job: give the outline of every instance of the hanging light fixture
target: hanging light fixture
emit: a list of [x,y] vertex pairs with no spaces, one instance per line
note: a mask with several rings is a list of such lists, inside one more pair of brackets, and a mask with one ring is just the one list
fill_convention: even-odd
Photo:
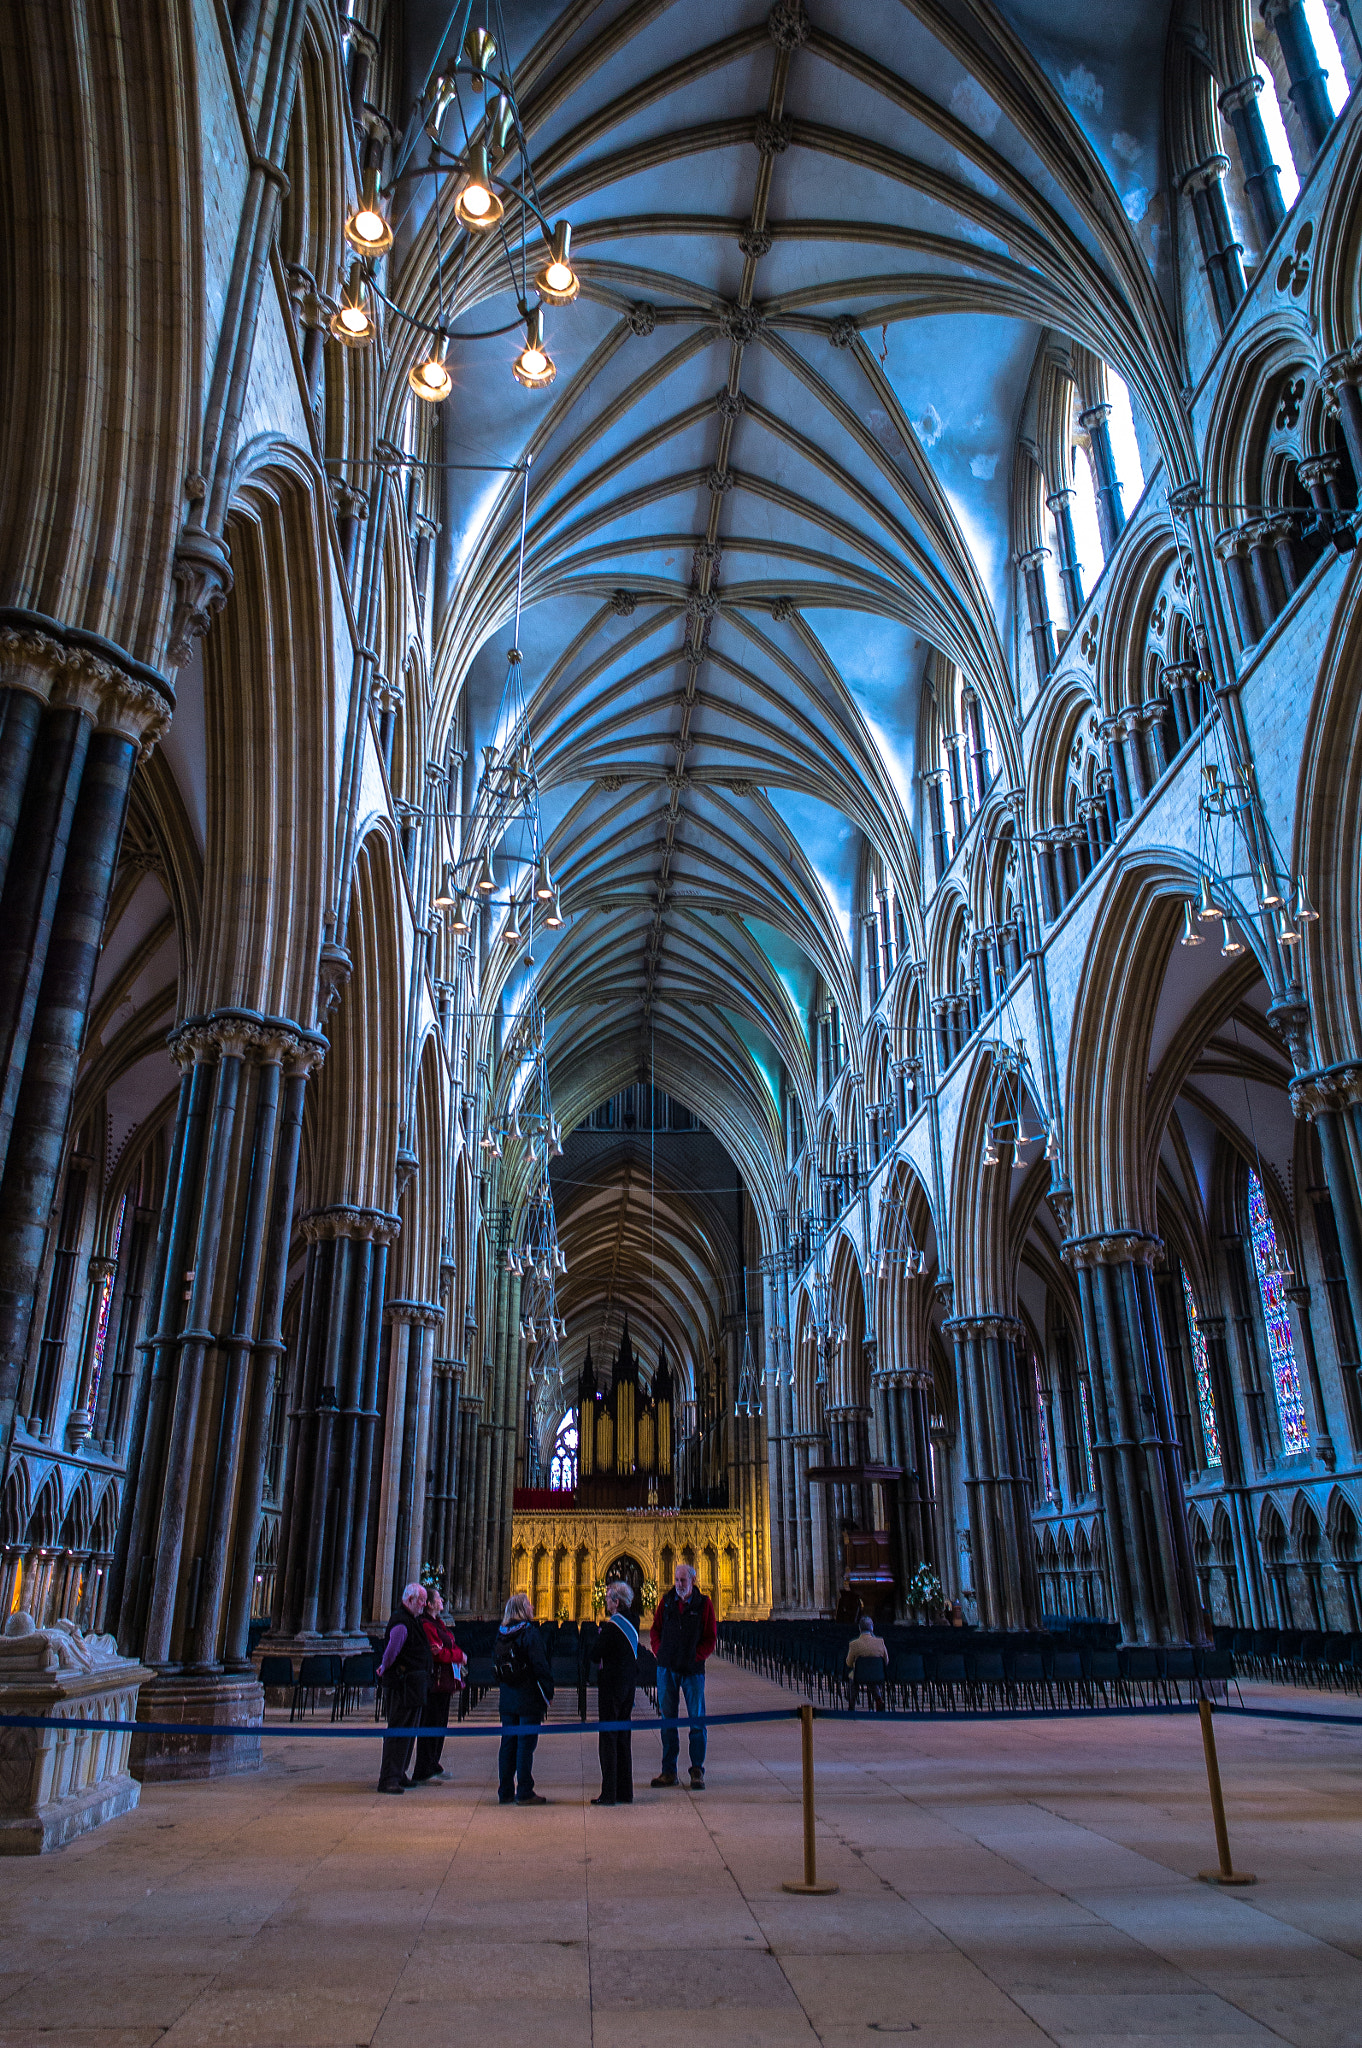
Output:
[[469,929],[469,918],[461,900],[455,904],[449,919],[449,928],[452,933],[461,936],[466,934]]
[[1300,933],[1291,923],[1288,913],[1284,907],[1278,912],[1277,933],[1280,944],[1289,947],[1293,947],[1300,943]]
[[1203,937],[1197,930],[1193,920],[1193,907],[1190,900],[1184,903],[1184,930],[1179,943],[1184,946],[1197,946],[1204,942]]
[[435,347],[428,356],[408,370],[408,384],[418,398],[430,403],[438,403],[449,397],[452,390],[452,377],[447,365],[449,338],[442,330],[438,335]]
[[342,291],[340,303],[329,320],[331,335],[345,346],[354,348],[366,346],[375,338],[375,327],[368,303],[367,288],[362,263],[357,259],[351,265],[348,281]]
[[471,71],[473,84],[478,91],[483,91],[485,84],[485,73],[496,59],[497,47],[494,37],[486,27],[470,26],[464,41],[464,55]]
[[505,151],[515,128],[515,112],[510,100],[505,93],[500,93],[487,110],[487,133],[490,150],[498,155]]
[[455,200],[454,211],[461,225],[473,232],[483,232],[497,225],[503,217],[504,207],[493,186],[486,144],[481,140],[470,146],[463,182]]
[[475,884],[476,891],[484,895],[490,895],[495,891],[496,881],[489,847],[485,847]]
[[1308,896],[1304,876],[1297,877],[1294,904],[1294,915],[1297,925],[1318,921],[1319,915]]
[[543,852],[540,859],[534,892],[537,899],[542,902],[549,902],[554,898],[556,891],[551,878],[547,853]]
[[384,255],[393,245],[393,231],[391,225],[379,209],[379,176],[377,167],[371,167],[364,172],[359,203],[346,218],[343,231],[346,240],[359,254],[372,260]]
[[982,1157],[982,1162],[985,1167],[999,1165],[1001,1157],[1000,1151],[994,1136],[990,1132],[985,1141]]
[[442,882],[433,900],[433,907],[439,910],[453,910],[457,905],[458,895],[455,877],[455,868],[453,862],[445,861],[443,868]]
[[545,927],[552,930],[560,929],[565,922],[560,903],[559,890],[555,888],[553,894],[551,905],[543,920]]
[[1233,920],[1226,915],[1223,923],[1221,957],[1231,957],[1244,951],[1243,941],[1239,938]]
[[580,281],[570,261],[571,229],[568,219],[560,219],[554,225],[548,260],[536,275],[534,281],[541,298],[553,305],[569,304],[578,297]]
[[1210,922],[1223,918],[1224,912],[1212,897],[1209,876],[1203,873],[1200,883],[1200,895],[1197,913],[1199,921]]
[[1282,898],[1269,874],[1266,865],[1259,864],[1259,901],[1262,908],[1273,909],[1282,906]]
[[519,948],[522,936],[518,925],[516,906],[512,901],[508,913],[508,921],[501,935],[502,942],[510,951]]
[[543,313],[541,307],[536,306],[526,319],[526,342],[513,362],[513,376],[526,388],[542,388],[551,383],[556,375],[556,368],[544,345]]
[[1049,1161],[1057,1160],[1060,1156],[1060,1137],[1058,1120],[1053,1118],[1049,1121],[1044,1157]]

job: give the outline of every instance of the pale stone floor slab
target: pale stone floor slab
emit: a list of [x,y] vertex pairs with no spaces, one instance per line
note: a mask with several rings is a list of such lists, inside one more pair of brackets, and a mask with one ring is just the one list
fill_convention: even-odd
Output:
[[[1249,2048],[1254,2042],[1345,2048],[1362,2042],[1362,1730],[1222,1718],[1217,1722],[1235,1862],[1259,1875],[1257,1888],[1230,1894],[1195,1881],[1215,1857],[1196,1719],[908,1724],[824,1722],[817,1726],[819,1871],[842,1888],[827,1899],[789,1896],[780,1881],[800,1875],[799,1735],[793,1722],[715,1730],[706,1793],[650,1791],[657,1736],[635,1738],[638,1796],[633,1810],[595,1811],[594,1738],[545,1736],[535,1769],[551,1806],[527,1812],[496,1805],[494,1739],[451,1739],[445,1781],[393,1800],[376,1796],[377,1744],[271,1738],[261,1774],[214,1784],[148,1787],[137,1812],[47,1858],[0,1860],[0,2048],[489,2048],[863,2048],[889,2034],[940,2048],[1058,2043],[1065,2048]],[[791,1705],[791,1694],[716,1662],[708,1693],[713,1711]],[[1309,1711],[1357,1711],[1357,1701],[1258,1687],[1246,1699]]]

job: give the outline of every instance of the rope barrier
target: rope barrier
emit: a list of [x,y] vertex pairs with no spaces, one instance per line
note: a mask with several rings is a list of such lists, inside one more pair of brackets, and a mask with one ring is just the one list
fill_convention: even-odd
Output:
[[579,1735],[592,1733],[637,1732],[794,1720],[801,1718],[799,1707],[786,1709],[702,1716],[692,1720],[652,1718],[611,1721],[522,1722],[423,1727],[403,1726],[391,1729],[380,1723],[311,1725],[296,1723],[199,1724],[65,1718],[49,1716],[0,1715],[0,1728],[40,1728],[152,1734],[252,1736],[257,1735],[343,1739],[384,1738],[405,1739],[498,1736],[508,1732]]

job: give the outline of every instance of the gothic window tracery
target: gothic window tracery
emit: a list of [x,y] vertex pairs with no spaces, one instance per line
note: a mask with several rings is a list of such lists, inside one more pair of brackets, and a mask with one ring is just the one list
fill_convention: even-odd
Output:
[[1182,1289],[1191,1344],[1194,1377],[1204,1452],[1204,1464],[1210,1468],[1220,1468],[1222,1461],[1207,1347],[1195,1298],[1185,1266],[1180,1268]]
[[1288,1456],[1308,1451],[1309,1443],[1290,1321],[1284,1294],[1285,1283],[1275,1228],[1258,1175],[1250,1170],[1248,1185],[1248,1211],[1249,1231],[1267,1341],[1271,1374],[1284,1451]]
[[576,1408],[571,1408],[565,1415],[557,1430],[550,1459],[549,1482],[550,1490],[569,1492],[576,1490],[578,1476],[579,1429]]

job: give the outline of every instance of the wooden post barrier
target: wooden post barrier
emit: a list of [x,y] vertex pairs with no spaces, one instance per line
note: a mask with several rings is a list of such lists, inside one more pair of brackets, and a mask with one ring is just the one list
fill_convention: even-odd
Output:
[[835,1893],[840,1889],[836,1883],[817,1880],[816,1868],[813,1757],[813,1729],[814,1709],[810,1703],[800,1708],[801,1733],[802,1773],[803,1853],[804,1873],[802,1881],[785,1881],[782,1888],[788,1892],[806,1895],[826,1895]]
[[1212,1719],[1212,1703],[1204,1695],[1198,1703],[1206,1767],[1219,1861],[1219,1869],[1199,1872],[1200,1881],[1223,1886],[1245,1886],[1257,1883],[1254,1875],[1234,1870],[1231,1857]]

